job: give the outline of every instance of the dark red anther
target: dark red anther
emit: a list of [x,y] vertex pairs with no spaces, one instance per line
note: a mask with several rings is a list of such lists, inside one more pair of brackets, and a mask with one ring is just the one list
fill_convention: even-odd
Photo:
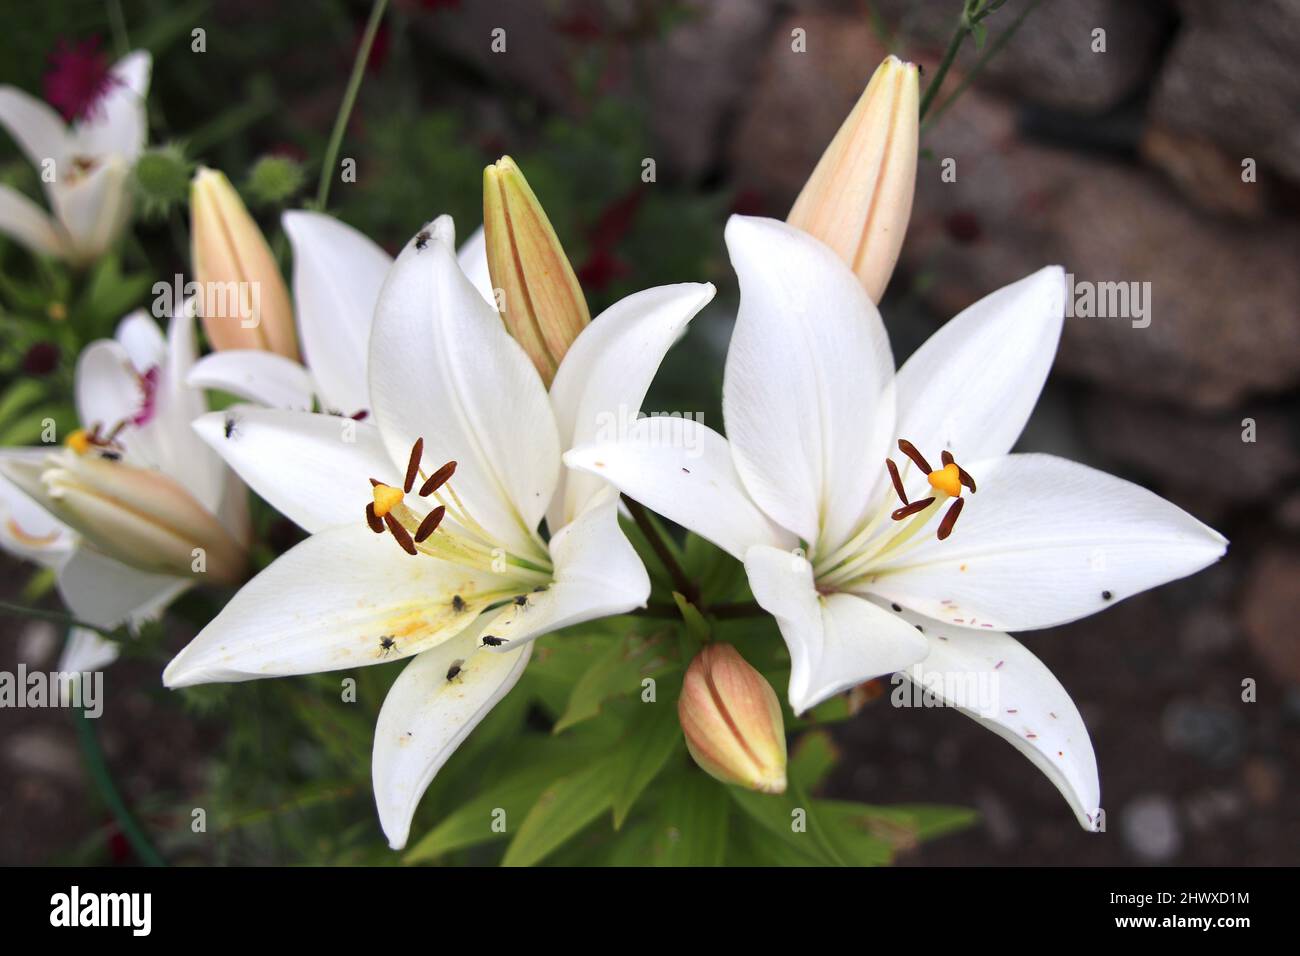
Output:
[[421,487],[418,494],[422,497],[426,497],[436,491],[454,475],[457,467],[457,461],[449,461],[432,474]]
[[923,510],[935,501],[935,497],[928,497],[916,501],[895,510],[891,513],[891,518],[896,521],[902,520],[915,514]]
[[391,514],[385,514],[383,520],[387,527],[402,548],[409,554],[413,556],[419,554],[409,533]]
[[937,535],[939,540],[945,540],[950,534],[964,505],[965,498],[956,498],[951,506],[945,514],[939,526]]
[[423,448],[423,437],[417,439],[412,448],[408,462],[403,489],[408,495],[412,490],[414,483],[419,471]]
[[384,523],[375,512],[374,503],[370,501],[365,508],[367,522],[371,530],[377,534],[382,534],[384,530]]
[[904,505],[908,505],[908,500],[897,468],[891,459],[886,458],[886,464],[891,480],[897,495]]
[[928,474],[933,471],[929,464],[912,443],[904,439],[899,439],[898,444],[899,450],[903,453],[917,465],[924,473]]
[[424,542],[437,528],[445,515],[446,507],[438,506],[427,514],[417,529],[414,539],[416,543]]

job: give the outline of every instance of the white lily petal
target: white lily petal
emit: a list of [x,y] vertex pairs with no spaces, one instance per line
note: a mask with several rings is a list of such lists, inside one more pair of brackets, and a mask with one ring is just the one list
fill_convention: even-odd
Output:
[[921,546],[880,567],[882,572],[865,586],[868,590],[929,617],[976,629],[1026,630],[1053,626],[1093,614],[1131,595],[1198,571],[1223,556],[1227,540],[1188,514],[1145,488],[1079,464],[1045,454],[1012,455],[964,465],[977,482],[978,494],[970,495],[952,534],[945,542],[925,531]]
[[0,85],[0,122],[35,167],[42,171],[45,160],[55,160],[57,174],[63,171],[57,168],[70,156],[73,148],[72,138],[60,115],[46,103],[15,87]]
[[530,539],[552,497],[560,471],[560,448],[553,415],[543,383],[521,347],[510,337],[496,312],[489,308],[458,267],[449,245],[443,240],[451,221],[442,216],[422,249],[410,242],[398,258],[380,294],[370,346],[371,407],[390,455],[403,469],[416,438],[423,437],[425,462],[433,469],[452,459],[459,463],[454,483],[469,512],[503,546],[515,552],[533,549]]
[[[615,438],[634,420],[664,357],[694,316],[712,299],[716,291],[711,284],[684,283],[645,290],[622,299],[593,320],[577,337],[562,360],[549,392],[563,449],[595,441]],[[604,484],[599,478],[586,474],[566,473],[548,515],[548,526],[558,529],[573,519]]]
[[1050,266],[992,293],[958,314],[917,350],[900,369],[897,378],[898,436],[912,441],[931,461],[947,448],[960,463],[1009,453],[1033,410],[1054,359],[1064,317],[1064,274],[1060,266]]
[[[133,420],[141,411],[144,396],[139,373],[136,369],[126,348],[116,340],[96,340],[82,350],[78,358],[75,374],[75,400],[79,421],[88,428],[98,425],[102,431],[113,429],[119,422]],[[144,447],[138,450],[147,465],[158,464]]]
[[770,516],[811,544],[832,549],[858,524],[875,488],[885,480],[881,464],[893,435],[893,357],[879,314],[853,273],[828,247],[800,230],[772,220],[732,216],[726,230],[727,243],[740,284],[741,302],[727,358],[724,385],[724,416],[738,470],[752,498]]
[[[387,535],[375,535],[361,522],[318,532],[285,553],[243,587],[197,637],[170,662],[162,676],[167,687],[332,671],[408,657],[446,641],[466,627],[490,600],[499,600],[507,580],[426,557],[410,557]],[[396,642],[385,648],[385,637]]]
[[617,512],[618,497],[614,489],[609,488],[570,524],[559,530],[550,540],[550,552],[555,568],[554,579],[544,591],[523,594],[525,604],[510,603],[489,620],[484,632],[505,642],[494,649],[505,652],[543,634],[586,621],[626,612],[645,605],[651,591],[650,579],[637,553],[619,527]]
[[166,362],[168,355],[168,343],[158,323],[142,309],[137,309],[122,319],[115,330],[115,339],[125,350],[132,365],[138,372],[143,373],[154,367],[160,367]]
[[375,425],[325,414],[241,406],[224,411],[206,414],[192,424],[199,437],[218,453],[253,491],[310,534],[337,525],[365,526],[365,505],[372,500],[371,477],[399,485],[400,479],[383,446]]
[[564,454],[565,465],[597,475],[657,513],[697,533],[741,561],[751,546],[762,544],[790,551],[797,544],[796,536],[777,525],[752,502],[739,478],[726,438],[694,419],[658,417],[635,421],[622,440],[575,448]]
[[86,547],[81,547],[71,556],[58,572],[58,587],[61,598],[74,617],[100,627],[116,627],[135,615],[164,606],[194,583],[193,579],[141,571]]
[[128,217],[130,209],[130,193],[127,188],[130,166],[128,161],[117,155],[102,160],[90,171],[73,182],[59,181],[48,196],[55,214],[70,238],[74,258],[84,262],[101,255],[118,236]]
[[[125,382],[121,371],[108,364],[105,385],[114,391],[116,402],[125,402],[131,392],[142,421],[120,432],[119,439],[129,454],[171,476],[208,510],[215,513],[221,503],[226,473],[219,458],[194,435],[189,423],[207,409],[203,394],[186,383],[197,350],[193,316],[186,306],[172,318],[165,338],[155,319],[140,309],[119,322],[116,339],[128,356],[133,372]],[[133,376],[154,373],[152,406],[145,409],[143,385]],[[88,400],[85,411],[92,414],[82,422],[104,421],[106,415]],[[95,371],[89,366],[86,375]]]
[[762,546],[749,549],[744,562],[756,602],[775,617],[792,658],[789,701],[797,715],[830,697],[874,677],[898,671],[924,658],[929,648],[923,636],[899,616],[855,595],[840,593],[824,596],[817,593],[810,564],[799,554]]
[[289,211],[281,219],[294,251],[293,288],[298,327],[306,360],[319,387],[325,410],[350,415],[370,407],[367,384],[367,350],[376,301],[393,260],[383,249],[359,231],[330,216],[309,211]]
[[[491,654],[476,650],[479,628],[474,627],[433,649],[421,653],[407,665],[389,690],[377,720],[372,761],[372,779],[381,824],[392,849],[402,849],[407,842],[411,821],[419,801],[437,772],[490,710],[517,683],[532,652],[531,643],[506,654]],[[455,664],[459,669],[451,680],[447,678]]]
[[480,225],[461,246],[457,253],[458,264],[467,277],[487,303],[495,311],[497,307],[494,288],[491,281],[487,260],[485,233],[484,228]]
[[75,627],[70,629],[67,640],[56,669],[63,673],[85,673],[103,670],[118,658],[120,650],[117,642],[106,639],[96,632],[87,628]]
[[67,239],[59,226],[41,207],[13,188],[5,185],[0,185],[0,233],[7,235],[34,252],[62,258],[68,254]]
[[[1101,797],[1097,763],[1090,737],[1076,705],[1059,681],[1042,662],[1017,640],[1002,631],[976,632],[905,612],[907,620],[922,627],[930,647],[927,658],[905,671],[911,679],[1012,744],[1051,780],[1068,802],[1081,826],[1089,830],[1096,830]],[[985,687],[989,699],[981,700],[969,688]]]
[[289,410],[311,411],[314,389],[310,373],[296,362],[272,352],[250,349],[246,350],[228,350],[212,353],[198,360],[187,379],[189,385],[196,388],[221,390],[260,405]]
[[147,124],[145,104],[151,74],[151,58],[149,52],[136,50],[117,62],[111,70],[112,84],[91,114],[76,125],[73,132],[78,149],[91,156],[118,155],[132,162],[140,155],[147,140]]

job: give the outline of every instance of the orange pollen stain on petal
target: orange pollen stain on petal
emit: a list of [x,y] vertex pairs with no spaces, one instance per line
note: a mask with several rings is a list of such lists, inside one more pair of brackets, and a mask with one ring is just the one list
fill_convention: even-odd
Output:
[[41,547],[51,545],[59,539],[59,533],[55,531],[43,536],[31,534],[23,529],[13,518],[9,518],[5,523],[11,535],[17,540],[28,546],[35,547]]

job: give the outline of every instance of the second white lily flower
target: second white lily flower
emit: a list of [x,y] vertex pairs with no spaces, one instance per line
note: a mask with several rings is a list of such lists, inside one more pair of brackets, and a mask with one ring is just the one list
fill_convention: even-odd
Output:
[[895,373],[891,348],[878,312],[855,277],[827,246],[786,223],[734,216],[725,232],[742,295],[723,380],[727,438],[690,419],[643,424],[622,440],[571,451],[564,461],[609,480],[633,498],[704,537],[744,562],[755,598],[776,620],[791,654],[790,702],[797,713],[874,676],[926,668],[997,675],[1003,708],[980,721],[1016,746],[1059,786],[1084,827],[1095,827],[1099,793],[1094,752],[1077,709],[1055,677],[1006,631],[1045,628],[1087,616],[1148,588],[1193,573],[1224,554],[1224,537],[1148,490],[1078,464],[1043,454],[1008,454],[1036,403],[1056,350],[1064,313],[1063,272],[1052,266],[993,293],[948,322]]
[[[413,657],[384,702],[376,730],[373,777],[380,818],[392,847],[404,846],[419,797],[459,743],[518,679],[531,651],[531,639],[558,628],[640,607],[649,596],[649,577],[617,523],[617,494],[597,478],[563,473],[561,451],[596,438],[607,414],[637,410],[663,356],[690,319],[713,297],[712,285],[688,284],[656,288],[626,298],[591,323],[568,351],[548,394],[529,358],[455,260],[451,221],[443,216],[402,251],[379,294],[369,348],[370,417],[361,422],[299,411],[244,408],[232,428],[226,415],[207,415],[194,426],[260,495],[312,534],[248,584],[166,669],[168,687],[342,669]],[[551,537],[538,531],[544,516]]]

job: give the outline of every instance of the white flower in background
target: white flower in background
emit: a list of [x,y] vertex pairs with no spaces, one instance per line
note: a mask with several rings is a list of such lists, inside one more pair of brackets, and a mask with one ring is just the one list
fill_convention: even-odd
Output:
[[[196,350],[192,311],[187,308],[172,319],[167,338],[148,315],[140,310],[121,320],[115,340],[99,340],[85,347],[78,360],[75,385],[77,412],[84,427],[70,434],[60,446],[0,450],[0,545],[22,557],[55,569],[62,599],[74,617],[99,627],[113,628],[125,622],[135,625],[156,614],[190,585],[204,579],[235,584],[244,568],[248,533],[245,491],[219,458],[194,433],[190,422],[206,411],[202,393],[184,384]],[[66,670],[88,669],[86,660],[108,663],[116,647],[83,629],[73,639],[76,652],[65,656]]]
[[[726,235],[742,298],[724,374],[724,414],[729,440],[689,419],[674,420],[675,441],[634,428],[623,442],[597,444],[566,453],[566,463],[604,477],[638,501],[714,542],[744,562],[755,598],[778,622],[793,661],[788,699],[798,713],[871,677],[902,671],[919,680],[918,663],[928,672],[996,675],[1000,712],[975,718],[1018,748],[1059,787],[1084,827],[1094,827],[1099,791],[1094,751],[1076,707],[1051,672],[1005,631],[1045,628],[1087,616],[1148,588],[1193,573],[1224,554],[1226,539],[1176,507],[1135,484],[1050,455],[1009,453],[1036,402],[1053,359],[1063,321],[1063,275],[1059,267],[1046,268],[977,302],[944,326],[895,373],[889,342],[877,311],[853,275],[826,246],[789,225],[733,216]],[[892,456],[903,462],[895,481],[885,463]]]
[[145,147],[147,132],[145,104],[152,63],[148,52],[136,51],[123,58],[111,69],[102,97],[81,119],[69,127],[51,106],[12,86],[0,86],[0,121],[40,174],[51,214],[11,187],[0,186],[0,230],[33,251],[84,264],[103,254],[119,235],[130,213],[130,192],[127,181],[132,167]]
[[[714,294],[710,285],[688,284],[651,289],[623,300],[590,324],[569,350],[548,394],[530,360],[456,262],[450,218],[442,217],[401,252],[379,294],[369,349],[369,398],[370,418],[360,422],[301,411],[249,407],[201,418],[194,427],[264,499],[312,534],[252,580],[164,671],[167,687],[336,670],[413,657],[383,704],[376,730],[372,775],[382,827],[394,849],[405,845],[416,804],[436,772],[484,715],[517,682],[538,634],[644,605],[650,586],[646,571],[617,524],[617,494],[597,478],[563,472],[561,450],[595,438],[607,410],[638,408],[664,354],[691,318]],[[545,515],[550,540],[538,532]]]
[[[294,311],[305,365],[265,350],[229,349],[200,358],[188,379],[193,386],[223,390],[251,402],[276,408],[311,410],[313,406],[338,415],[365,417],[369,409],[367,356],[372,320],[380,290],[393,264],[392,258],[363,233],[326,214],[306,211],[288,211],[281,219],[293,249]],[[459,252],[460,264],[489,303],[493,301],[482,232],[479,228]]]

